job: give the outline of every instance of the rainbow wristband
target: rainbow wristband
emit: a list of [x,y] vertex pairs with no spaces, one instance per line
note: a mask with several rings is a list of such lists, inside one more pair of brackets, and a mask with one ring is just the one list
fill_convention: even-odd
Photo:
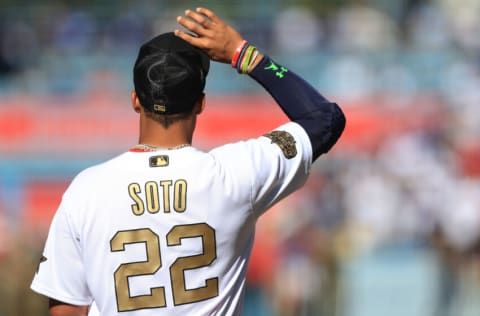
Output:
[[247,72],[248,73],[254,68],[252,68],[259,54],[259,51],[256,49],[253,53],[250,61],[248,65]]
[[249,43],[245,40],[243,40],[240,45],[239,45],[235,51],[234,55],[231,61],[231,64],[232,68],[236,68],[237,66],[238,61],[241,54],[244,49],[248,44]]
[[246,52],[249,46],[247,43],[242,49],[239,55],[239,57],[234,68],[236,68],[239,73],[240,73],[240,68],[242,61],[244,58]]
[[256,47],[252,46],[248,46],[247,50],[246,50],[244,58],[241,61],[241,63],[239,63],[239,68],[238,66],[239,73],[244,74],[245,74],[248,72],[248,68],[250,64],[252,55],[253,55],[254,51],[256,51]]

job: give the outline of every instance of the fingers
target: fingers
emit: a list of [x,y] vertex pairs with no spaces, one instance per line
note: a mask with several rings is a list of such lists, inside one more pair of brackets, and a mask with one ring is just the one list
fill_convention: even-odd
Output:
[[205,30],[210,29],[216,25],[223,23],[216,15],[216,14],[209,10],[205,8],[197,8],[196,11],[188,10],[185,11],[185,16],[189,18],[181,17],[182,16],[177,17],[177,22],[189,30],[199,35],[205,35]]
[[200,7],[201,8],[197,8],[196,11],[197,12],[206,16],[214,23],[220,23],[221,21],[216,15],[215,13],[208,9]]
[[241,34],[218,18],[214,12],[204,8],[197,8],[196,11],[188,10],[185,11],[185,16],[181,16],[177,17],[177,22],[187,30],[185,31],[175,30],[175,35],[189,43],[207,52],[211,59],[222,62],[229,63],[238,45],[242,40]]
[[177,22],[188,30],[198,35],[204,35],[206,30],[203,26],[191,20],[181,16],[177,17]]
[[196,12],[190,10],[186,10],[185,13],[186,17],[187,16],[197,23],[201,25],[205,28],[208,28],[211,23],[207,17],[205,15],[197,13],[198,12],[198,8]]
[[202,40],[199,38],[186,33],[180,30],[175,30],[174,33],[176,36],[184,40],[190,44],[194,46],[199,47],[201,46]]

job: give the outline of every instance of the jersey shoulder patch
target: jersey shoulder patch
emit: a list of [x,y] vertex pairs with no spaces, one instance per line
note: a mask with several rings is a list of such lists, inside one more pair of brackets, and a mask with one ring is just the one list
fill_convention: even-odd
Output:
[[280,147],[285,157],[288,159],[294,158],[297,154],[296,145],[295,147],[296,142],[293,136],[289,133],[285,131],[273,131],[269,133],[268,133],[262,136],[269,138],[270,139],[272,144],[274,143],[275,144]]

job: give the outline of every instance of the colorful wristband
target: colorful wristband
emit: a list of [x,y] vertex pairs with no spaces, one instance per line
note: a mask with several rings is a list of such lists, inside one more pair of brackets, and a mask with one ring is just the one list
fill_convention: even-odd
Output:
[[235,67],[239,73],[241,72],[240,69],[242,61],[244,58],[245,54],[247,50],[250,45],[249,46],[248,43],[242,49],[239,55],[239,57],[236,63]]
[[243,40],[239,46],[237,48],[231,61],[231,66],[234,68],[236,68],[238,60],[242,51],[248,44],[249,43],[245,40]]
[[250,73],[251,72],[253,68],[253,64],[254,64],[259,54],[259,51],[257,50],[255,50],[248,65],[247,72],[248,73]]
[[250,64],[252,55],[255,50],[256,52],[256,48],[253,46],[249,46],[246,51],[244,58],[242,59],[240,64],[239,67],[239,72],[243,74],[245,74],[247,73],[249,64]]

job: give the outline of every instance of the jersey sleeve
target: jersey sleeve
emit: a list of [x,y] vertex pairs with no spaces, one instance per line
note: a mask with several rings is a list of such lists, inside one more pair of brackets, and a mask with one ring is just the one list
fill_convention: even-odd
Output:
[[72,227],[71,219],[67,211],[64,203],[62,202],[52,221],[42,257],[31,285],[31,289],[41,294],[65,303],[81,306],[90,305],[92,301],[92,298],[85,280],[85,272],[80,250],[80,245]]
[[222,150],[225,164],[228,172],[234,175],[229,178],[237,182],[238,190],[242,190],[249,195],[252,211],[258,216],[285,197],[301,187],[306,182],[312,162],[312,147],[306,131],[297,123],[289,122],[258,138],[226,146]]

